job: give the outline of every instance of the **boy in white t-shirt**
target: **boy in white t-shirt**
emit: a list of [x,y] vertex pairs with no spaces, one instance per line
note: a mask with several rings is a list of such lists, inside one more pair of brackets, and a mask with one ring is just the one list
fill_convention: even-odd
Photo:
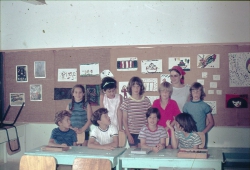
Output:
[[108,110],[105,108],[100,108],[93,113],[91,117],[91,122],[97,127],[90,132],[90,138],[88,142],[88,147],[90,148],[97,149],[112,150],[118,147],[118,131],[116,126],[111,125],[111,123],[110,119],[108,115]]

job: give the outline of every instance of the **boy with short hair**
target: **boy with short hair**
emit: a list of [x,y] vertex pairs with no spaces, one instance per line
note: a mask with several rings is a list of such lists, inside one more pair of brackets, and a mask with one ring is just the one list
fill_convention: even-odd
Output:
[[71,122],[70,121],[71,114],[66,110],[61,110],[63,111],[59,111],[55,114],[55,118],[54,120],[56,125],[57,123],[58,127],[59,128],[54,128],[52,131],[50,139],[48,145],[53,146],[76,146],[77,138],[77,136],[74,130],[70,129]]
[[90,136],[90,138],[88,142],[88,147],[90,148],[97,149],[112,150],[118,147],[118,132],[116,127],[112,125],[110,119],[108,115],[108,110],[105,108],[100,108],[93,113],[91,117],[91,122],[97,127],[91,131]]

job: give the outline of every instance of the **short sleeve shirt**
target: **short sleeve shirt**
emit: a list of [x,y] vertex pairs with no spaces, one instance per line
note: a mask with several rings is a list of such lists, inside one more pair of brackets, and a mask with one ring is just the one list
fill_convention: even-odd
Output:
[[181,131],[175,131],[175,135],[177,139],[178,138],[179,143],[178,147],[181,148],[191,149],[192,148],[197,145],[200,145],[202,142],[200,137],[196,132],[192,132],[188,135],[190,136],[185,137],[184,133]]
[[74,130],[70,129],[69,130],[64,132],[65,131],[62,131],[58,128],[56,128],[52,130],[52,133],[50,138],[53,139],[54,139],[55,143],[59,144],[63,144],[64,143],[68,145],[66,146],[73,146],[73,143],[76,142],[77,142],[77,136]]
[[100,145],[108,144],[113,142],[113,138],[114,136],[118,136],[118,131],[116,126],[112,125],[111,125],[105,130],[102,129],[98,126],[90,132],[90,138],[94,138],[99,144],[100,142]]

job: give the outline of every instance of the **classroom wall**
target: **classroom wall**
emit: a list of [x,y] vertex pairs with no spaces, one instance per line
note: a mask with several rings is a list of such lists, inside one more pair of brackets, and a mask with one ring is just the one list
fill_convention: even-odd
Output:
[[[185,76],[185,83],[190,85],[198,79],[201,79],[201,72],[208,72],[208,78],[204,79],[205,81],[204,87],[207,94],[205,101],[216,101],[217,105],[217,114],[213,114],[215,121],[215,126],[250,126],[250,103],[248,97],[248,108],[243,108],[239,109],[233,108],[225,108],[225,94],[247,94],[250,96],[250,87],[229,87],[229,61],[228,53],[243,52],[250,52],[250,45],[225,45],[221,44],[213,45],[186,45],[180,45],[170,46],[172,45],[156,46],[153,48],[140,49],[133,46],[122,47],[98,48],[84,48],[72,49],[50,50],[31,51],[11,52],[4,53],[4,87],[5,111],[10,101],[9,93],[25,93],[25,106],[18,121],[25,122],[53,122],[55,112],[59,110],[65,109],[70,100],[53,100],[54,96],[53,92],[54,88],[72,88],[76,83],[85,84],[100,84],[101,80],[99,76],[95,77],[80,77],[78,73],[77,82],[57,82],[57,74],[58,68],[77,68],[79,72],[79,64],[98,62],[100,65],[100,72],[106,69],[111,71],[118,82],[123,81],[127,81],[133,76],[138,76],[142,78],[158,78],[158,85],[160,82],[160,74],[165,74],[169,73],[168,68],[168,57],[190,57],[191,61],[191,69]],[[220,54],[220,68],[211,69],[207,68],[201,69],[196,67],[198,54]],[[162,59],[163,69],[163,73],[145,74],[141,73],[140,61],[148,59]],[[138,57],[138,71],[131,71],[121,72],[116,70],[116,59],[123,57]],[[42,79],[34,78],[34,61],[46,61],[46,78]],[[16,83],[16,65],[28,65],[28,82]],[[42,84],[42,101],[30,101],[30,94],[29,90],[30,84]],[[220,80],[216,81],[218,85],[217,89],[211,90],[222,90],[222,95],[212,94],[207,93],[211,89],[209,85],[212,80],[213,75],[220,75]],[[7,120],[12,120],[18,111],[19,107],[12,106],[10,111],[10,115],[7,116]],[[145,95],[158,96],[158,91],[153,92],[146,92]],[[100,107],[94,106],[93,111]]]
[[250,42],[250,34],[249,30],[250,20],[250,1],[233,1],[229,2],[225,1],[194,1],[190,2],[178,1],[101,1],[53,1],[47,0],[45,5],[35,5],[22,1],[7,1],[1,1],[1,37],[0,50],[33,49],[56,48],[81,47],[115,46],[163,44],[187,44],[210,43],[229,43]]

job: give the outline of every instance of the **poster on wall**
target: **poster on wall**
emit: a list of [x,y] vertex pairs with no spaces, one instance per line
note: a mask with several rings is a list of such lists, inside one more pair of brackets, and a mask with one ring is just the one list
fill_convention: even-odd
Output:
[[198,54],[197,57],[197,67],[200,68],[219,68],[220,66],[220,55],[218,54]]
[[77,69],[75,68],[71,68],[67,69],[65,68],[60,68],[62,69],[58,69],[58,82],[76,82],[77,80]]
[[127,90],[128,82],[128,81],[124,82],[119,82],[119,95],[120,93],[123,97],[123,99],[125,99],[129,97],[130,96]]
[[212,114],[216,114],[217,112],[216,101],[203,101],[206,103],[210,106],[212,110]]
[[100,75],[101,79],[105,78],[106,77],[114,77],[114,76],[110,70],[103,70]]
[[226,108],[248,108],[248,94],[226,94]]
[[28,82],[28,66],[26,65],[17,65],[16,68],[16,81],[19,82]]
[[54,88],[54,100],[59,100],[68,99],[72,99],[71,89],[73,88]]
[[164,82],[168,82],[171,83],[170,74],[161,74],[160,77],[160,83]]
[[162,59],[157,59],[155,60],[142,60],[141,63],[141,72],[145,74],[150,73],[161,73],[162,71]]
[[91,106],[99,106],[100,104],[100,85],[86,85],[86,90],[87,100]]
[[35,61],[34,64],[34,74],[35,78],[46,78],[46,62],[44,61]]
[[117,58],[117,71],[136,71],[138,67],[138,64],[137,57],[126,57],[124,58]]
[[179,66],[185,71],[190,71],[190,57],[170,57],[169,60],[169,70],[174,66]]
[[94,76],[98,76],[99,74],[99,63],[91,63],[87,64],[80,64],[80,75],[81,77]]
[[244,53],[229,53],[229,87],[250,87],[250,53],[248,52]]
[[38,84],[31,84],[30,87],[30,101],[42,101],[42,85]]
[[10,106],[22,106],[22,105],[25,101],[25,93],[10,93]]
[[143,84],[144,82],[145,91],[158,91],[158,79],[156,78],[142,78]]

